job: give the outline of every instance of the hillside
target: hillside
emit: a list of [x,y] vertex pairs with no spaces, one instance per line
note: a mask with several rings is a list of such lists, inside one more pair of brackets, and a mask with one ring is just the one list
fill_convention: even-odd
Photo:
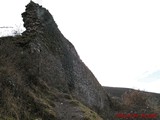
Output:
[[[128,88],[124,88],[120,87],[122,88],[118,87],[110,87],[106,86],[108,87],[105,86],[104,88],[106,91],[108,93],[113,96],[120,97],[126,92],[129,91],[134,91],[135,89]],[[144,91],[145,93],[152,94],[152,96],[156,97],[156,98],[160,99],[160,94],[158,93],[148,92]],[[143,91],[142,90],[142,92],[143,92]]]
[[[111,101],[112,105],[112,109],[114,110],[115,115],[117,114],[118,116],[119,113],[119,117],[120,118],[127,119],[131,118],[137,120],[143,119],[145,120],[147,119],[156,120],[160,118],[160,94],[156,93],[149,92],[137,90],[135,89],[128,88],[110,87],[103,87],[105,91],[109,94]],[[116,111],[118,112],[115,112]]]
[[108,115],[109,107],[109,102],[108,97],[106,93],[90,70],[87,67],[81,60],[76,51],[73,45],[63,36],[53,18],[48,10],[31,1],[26,7],[26,11],[22,15],[24,23],[24,27],[27,29],[22,34],[12,37],[4,37],[0,38],[0,87],[1,85],[0,93],[1,97],[0,104],[0,109],[1,119],[18,119],[23,120],[34,119],[53,120],[51,119],[62,120],[70,120],[91,119],[100,120]]
[[[127,93],[124,99],[114,97],[123,93],[121,92],[114,96],[110,96],[108,93],[114,92],[115,93],[113,89],[109,92],[101,86],[96,78],[86,65],[83,63],[73,45],[64,36],[60,31],[52,16],[47,9],[31,1],[26,7],[25,11],[22,15],[26,30],[21,35],[2,37],[0,39],[0,110],[0,120],[112,120],[119,120],[116,115],[118,113],[129,113],[134,111],[136,113],[145,112],[147,113],[160,112],[159,105],[154,98],[149,104],[148,102],[149,96],[140,91],[134,93],[131,92]],[[136,100],[142,101],[140,106]],[[151,105],[151,103],[155,103],[153,108]],[[158,116],[153,120],[159,120]],[[138,95],[133,97],[129,95]],[[141,118],[140,118],[142,120],[146,120]]]

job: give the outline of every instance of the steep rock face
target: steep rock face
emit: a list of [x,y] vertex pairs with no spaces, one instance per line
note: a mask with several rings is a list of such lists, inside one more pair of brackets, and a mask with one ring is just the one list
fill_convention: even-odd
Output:
[[[84,64],[80,59],[73,45],[62,35],[52,17],[50,13],[44,8],[32,2],[26,7],[26,12],[22,14],[24,22],[24,26],[25,25],[27,30],[26,32],[34,31],[35,29],[35,32],[42,30],[43,35],[35,35],[37,36],[39,40],[34,43],[32,43],[32,48],[38,51],[39,50],[41,58],[37,59],[42,61],[36,62],[37,68],[39,67],[40,76],[48,79],[49,84],[56,87],[55,84],[59,83],[58,87],[62,89],[69,88],[65,90],[67,91],[68,90],[73,93],[74,96],[85,103],[86,104],[92,107],[94,106],[101,109],[104,108],[105,104],[105,99],[107,103],[107,98],[103,97],[107,95],[105,95],[103,89],[97,81],[93,74],[91,72]],[[48,48],[48,52],[47,49],[43,44],[46,43]],[[67,88],[63,86],[68,85]],[[39,36],[43,36],[40,39]],[[64,84],[62,83],[68,83],[66,84],[62,85]],[[59,76],[59,75],[63,75],[64,76]],[[45,48],[41,48],[39,47],[43,47]],[[50,54],[48,54],[49,50]],[[44,43],[39,42],[43,42],[44,41]]]
[[[0,78],[8,79],[8,83],[14,88],[15,85],[19,83],[23,83],[27,88],[31,86],[37,86],[40,84],[44,83],[51,89],[55,89],[62,93],[66,94],[70,94],[73,98],[79,101],[105,118],[107,117],[109,109],[109,99],[106,93],[102,87],[98,82],[90,70],[85,65],[81,60],[78,55],[74,47],[62,34],[59,30],[55,22],[50,13],[46,9],[31,1],[26,7],[26,11],[22,15],[24,23],[26,30],[22,36],[17,36],[16,38],[10,37],[5,38],[1,38],[0,43],[0,74]],[[6,73],[6,77],[1,73],[5,71]],[[59,107],[56,103],[55,110],[57,105],[57,112]],[[10,70],[4,70],[10,66]],[[71,117],[67,119],[71,120]]]

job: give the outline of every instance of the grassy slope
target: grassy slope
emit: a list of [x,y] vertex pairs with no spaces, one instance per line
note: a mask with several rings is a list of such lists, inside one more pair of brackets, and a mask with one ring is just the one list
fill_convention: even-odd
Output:
[[[22,53],[25,54],[25,50],[15,46],[20,45],[16,42],[21,40],[21,39],[20,35],[16,37],[10,37],[0,38],[0,120],[56,120],[78,120],[82,119],[87,120],[102,120],[102,118],[97,114],[93,111],[75,99],[69,94],[61,92],[58,89],[49,87],[45,81],[45,80],[39,78],[36,82],[32,80],[27,78],[27,76],[31,76],[29,75],[31,74],[23,71],[25,61],[26,62],[27,62],[24,58],[20,57]],[[28,42],[27,38],[23,38],[25,39],[20,43],[24,45]],[[33,38],[28,38],[31,39]],[[29,62],[28,65],[30,64]]]

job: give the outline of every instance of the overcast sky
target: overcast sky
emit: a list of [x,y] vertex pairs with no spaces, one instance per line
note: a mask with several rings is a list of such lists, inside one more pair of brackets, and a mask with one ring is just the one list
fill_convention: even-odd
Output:
[[[68,40],[72,42],[81,58],[85,63],[91,70],[97,78],[100,83],[104,86],[123,87],[127,87],[139,89],[154,92],[160,92],[160,24],[160,0],[32,0],[38,2],[48,9],[53,16],[61,31]],[[1,17],[0,22],[0,27],[5,26],[16,26],[16,28],[21,29],[23,25],[21,14],[25,9],[25,5],[31,0],[6,0],[0,3],[0,13]]]

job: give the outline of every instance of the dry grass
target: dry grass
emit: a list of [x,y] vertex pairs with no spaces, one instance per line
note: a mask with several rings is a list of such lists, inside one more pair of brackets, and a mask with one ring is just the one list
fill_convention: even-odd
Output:
[[48,88],[44,82],[42,86],[40,82],[38,86],[36,86],[32,85],[27,87],[26,85],[25,87],[25,82],[21,79],[21,75],[17,73],[12,64],[7,66],[3,67],[0,67],[0,119],[11,120],[21,120],[22,118],[25,120],[31,119],[29,120],[31,120],[35,118],[40,117],[44,119],[48,117],[52,118],[54,119],[56,115],[55,114],[53,107],[54,107],[53,101],[49,101],[49,100],[48,96],[52,96],[48,91],[47,93]]
[[151,95],[148,93],[143,92],[139,90],[132,90],[125,92],[122,96],[122,100],[124,104],[130,107],[137,106],[142,107],[146,106],[145,107],[149,106],[147,104],[147,102]]
[[80,102],[76,100],[71,100],[70,103],[71,104],[75,106],[76,107],[80,108],[81,112],[85,113],[84,114],[83,120],[103,120],[98,114],[87,107]]
[[[154,96],[150,93],[144,92],[145,91],[135,90],[130,90],[123,93],[121,97],[110,96],[112,104],[112,109],[114,114],[120,113],[127,114],[133,114],[135,113],[140,114],[144,113],[142,114],[157,114],[157,117],[153,120],[158,120],[160,117],[160,100]],[[147,120],[144,118],[145,119],[140,118],[138,119],[138,118],[134,120],[144,120],[144,119]],[[117,118],[111,118],[113,119],[117,119]],[[118,118],[118,120],[119,119],[121,118]]]
[[122,98],[123,103],[123,107],[125,110],[126,111],[141,113],[154,113],[159,115],[160,117],[160,100],[158,98],[154,97],[149,93],[143,91],[137,90],[131,90],[129,91],[128,91],[123,94],[121,100]]

